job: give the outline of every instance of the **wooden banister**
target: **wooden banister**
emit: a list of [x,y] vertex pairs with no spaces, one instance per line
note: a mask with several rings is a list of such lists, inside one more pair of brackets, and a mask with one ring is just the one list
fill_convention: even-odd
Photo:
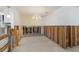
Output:
[[[2,52],[6,49],[9,48],[8,41],[7,44],[5,44],[1,49],[0,47],[0,52]],[[6,38],[9,36],[6,34],[4,34],[0,36],[0,41],[1,41],[5,39],[6,41],[5,37]],[[7,40],[8,40],[8,39],[7,38]]]
[[9,45],[7,44],[1,48],[0,51],[1,52],[2,52],[8,48],[9,48]]
[[9,36],[6,34],[4,34],[0,36],[0,40],[4,39],[5,38]]

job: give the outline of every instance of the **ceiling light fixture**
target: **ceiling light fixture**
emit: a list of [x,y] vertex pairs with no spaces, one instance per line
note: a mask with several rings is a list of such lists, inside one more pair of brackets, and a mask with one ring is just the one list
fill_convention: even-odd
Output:
[[32,15],[32,19],[37,19],[35,20],[39,19],[37,20],[42,19],[42,17],[37,15],[33,16]]
[[7,9],[7,18],[11,18],[10,11],[10,6],[8,6]]

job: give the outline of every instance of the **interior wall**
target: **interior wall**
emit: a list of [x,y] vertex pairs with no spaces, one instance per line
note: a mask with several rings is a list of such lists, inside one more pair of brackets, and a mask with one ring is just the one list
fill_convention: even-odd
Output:
[[22,14],[20,15],[21,19],[21,25],[32,26],[41,26],[41,20],[32,19],[32,15],[28,15]]
[[[13,25],[20,25],[33,26],[39,26],[52,25],[79,25],[79,7],[68,7],[64,6],[66,7],[62,7],[55,11],[53,11],[55,12],[50,14],[44,18],[40,20],[38,20],[32,19],[32,16],[30,15],[31,16],[27,15],[21,14],[17,11],[19,10],[14,9],[16,10],[13,9],[9,12],[11,12],[11,19],[4,18],[6,19],[5,22],[11,22],[13,27]],[[5,9],[4,13],[7,14],[6,12],[6,8],[3,9]]]
[[53,13],[52,13],[46,17],[44,18],[42,22],[43,26],[48,25],[46,26],[51,25],[79,25],[79,8],[77,7],[61,7],[61,8],[57,10]]
[[15,10],[15,14],[13,15],[15,15],[14,20],[14,25],[19,25],[20,26],[21,25],[20,18],[20,12],[17,10]]
[[[11,23],[11,27],[15,26],[14,25],[14,16],[15,18],[14,13],[14,7],[11,7],[8,12],[8,7],[4,6],[0,6],[0,13],[3,13],[1,14],[0,15],[4,15],[4,23]],[[7,16],[8,13],[11,17],[9,19]]]
[[[60,25],[58,26],[63,25],[79,25],[79,8],[77,7],[62,7],[60,8],[47,16],[44,18],[40,20],[31,19],[33,18],[31,17],[33,16],[29,15],[22,14],[17,11],[15,13],[15,19],[14,24],[17,25],[19,24],[20,26],[24,25],[29,26],[51,26],[56,25],[54,26],[58,25],[56,26]],[[22,31],[21,30],[21,32],[22,32]]]

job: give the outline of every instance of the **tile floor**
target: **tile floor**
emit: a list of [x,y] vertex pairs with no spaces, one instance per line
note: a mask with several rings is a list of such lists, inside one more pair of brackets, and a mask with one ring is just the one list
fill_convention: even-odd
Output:
[[[15,48],[12,52],[69,52],[74,51],[72,52],[76,51],[79,51],[79,47],[70,48],[66,49],[61,48],[60,46],[53,42],[49,39],[44,36],[32,36],[30,37],[23,37],[20,42],[20,46]],[[78,48],[78,49],[77,50],[77,48]]]

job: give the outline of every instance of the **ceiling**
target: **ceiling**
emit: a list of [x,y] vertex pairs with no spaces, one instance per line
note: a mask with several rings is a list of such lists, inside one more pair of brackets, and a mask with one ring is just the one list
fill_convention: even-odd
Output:
[[44,16],[52,12],[53,12],[59,8],[61,7],[59,6],[17,6],[16,8],[20,13],[30,15],[37,15]]

